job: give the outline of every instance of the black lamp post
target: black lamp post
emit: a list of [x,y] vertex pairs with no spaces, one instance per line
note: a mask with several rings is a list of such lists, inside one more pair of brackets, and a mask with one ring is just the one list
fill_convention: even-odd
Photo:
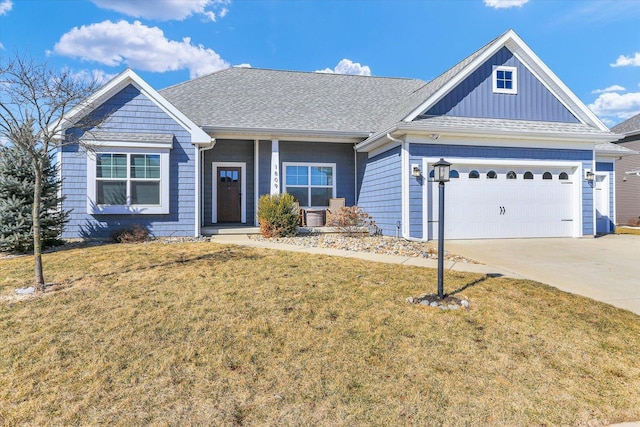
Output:
[[444,297],[443,273],[444,267],[444,208],[445,194],[444,192],[445,182],[449,181],[450,177],[450,163],[441,158],[439,161],[433,164],[434,170],[434,180],[439,183],[439,209],[438,232],[438,298],[441,299]]

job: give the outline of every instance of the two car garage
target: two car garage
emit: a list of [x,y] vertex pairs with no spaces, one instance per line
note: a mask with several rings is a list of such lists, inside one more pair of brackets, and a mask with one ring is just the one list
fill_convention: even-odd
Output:
[[[578,202],[581,198],[581,168],[579,163],[571,162],[544,163],[540,162],[503,164],[469,161],[465,163],[451,161],[451,180],[445,184],[445,239],[519,238],[534,237],[566,237],[579,236],[581,232],[580,216],[582,209]],[[428,239],[438,239],[438,183],[433,181],[431,177],[433,159],[425,160],[424,170],[430,170],[430,176],[425,186],[427,204],[426,209]]]

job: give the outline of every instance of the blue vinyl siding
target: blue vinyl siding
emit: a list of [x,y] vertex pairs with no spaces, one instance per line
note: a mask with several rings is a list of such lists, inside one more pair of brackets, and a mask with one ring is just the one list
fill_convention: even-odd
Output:
[[[503,48],[464,80],[435,105],[427,111],[426,115],[447,115],[463,117],[476,117],[576,123],[579,122],[571,113],[507,48]],[[493,68],[503,66],[517,67],[517,94],[499,94],[493,93]]]
[[[355,205],[355,157],[353,145],[349,144],[304,142],[297,142],[279,141],[279,154],[281,171],[283,172],[282,163],[294,162],[309,163],[336,163],[336,169],[335,184],[336,186],[336,197],[344,197],[347,206]],[[281,187],[281,191],[284,191],[284,187]]]
[[190,134],[153,103],[141,94],[134,86],[130,85],[118,93],[96,111],[93,115],[108,113],[108,118],[101,126],[100,131],[148,133],[168,133],[174,135],[173,148],[170,152],[170,213],[165,215],[91,215],[87,213],[87,154],[76,146],[65,146],[61,152],[61,171],[63,178],[62,191],[66,198],[62,208],[72,210],[69,221],[63,233],[63,238],[104,238],[109,236],[114,230],[134,224],[144,225],[153,236],[193,236],[195,228],[195,149],[190,142]]
[[204,163],[202,167],[204,179],[204,190],[203,199],[204,217],[203,226],[212,226],[212,210],[213,206],[212,193],[213,177],[212,162],[234,162],[245,163],[246,171],[246,186],[247,194],[242,196],[246,198],[246,215],[247,223],[253,225],[256,208],[255,203],[254,180],[254,140],[217,140],[216,144],[213,149],[204,152]]
[[614,190],[615,183],[614,172],[614,163],[610,162],[596,162],[596,172],[608,172],[609,178],[609,205],[610,219],[609,232],[615,232],[615,218],[613,217],[614,213]]
[[271,154],[272,146],[272,142],[268,140],[261,140],[259,143],[259,155],[259,196],[270,194]]
[[368,159],[364,171],[358,201],[358,205],[371,216],[384,235],[395,236],[396,232],[396,223],[401,220],[402,203],[401,186],[401,163],[400,146]]
[[[409,151],[410,163],[421,163],[423,157],[458,158],[470,158],[498,160],[538,160],[561,161],[574,161],[581,162],[583,168],[592,169],[592,152],[588,150],[516,148],[453,145],[423,144],[410,144]],[[593,235],[595,232],[593,218],[593,190],[586,180],[582,180],[582,205],[583,235]],[[422,216],[417,217],[412,211],[409,216],[412,218],[411,235],[422,236]],[[417,190],[411,189],[411,199],[417,198],[411,201],[411,210],[416,209],[422,215],[422,199],[418,200]],[[420,222],[414,224],[414,218]],[[414,186],[412,182],[410,189]],[[416,179],[412,177],[412,181]]]

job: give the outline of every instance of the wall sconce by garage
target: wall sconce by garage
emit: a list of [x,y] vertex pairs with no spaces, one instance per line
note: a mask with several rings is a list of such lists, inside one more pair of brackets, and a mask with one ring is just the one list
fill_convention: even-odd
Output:
[[585,179],[589,182],[593,182],[595,179],[595,175],[591,170],[587,169],[585,171]]
[[412,176],[415,177],[419,177],[421,176],[421,172],[420,168],[418,164],[412,164],[411,166],[412,172]]

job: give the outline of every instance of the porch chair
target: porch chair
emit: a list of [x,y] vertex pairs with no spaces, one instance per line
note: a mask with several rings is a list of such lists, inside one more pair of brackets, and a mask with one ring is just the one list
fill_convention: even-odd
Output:
[[332,215],[337,215],[342,207],[345,207],[346,202],[346,198],[329,198],[329,206],[326,211],[326,224],[330,226],[330,220]]
[[304,209],[301,209],[300,206],[299,202],[294,202],[294,206],[293,208],[294,212],[298,212],[299,218],[299,224],[302,228],[306,226],[305,219],[305,214]]

